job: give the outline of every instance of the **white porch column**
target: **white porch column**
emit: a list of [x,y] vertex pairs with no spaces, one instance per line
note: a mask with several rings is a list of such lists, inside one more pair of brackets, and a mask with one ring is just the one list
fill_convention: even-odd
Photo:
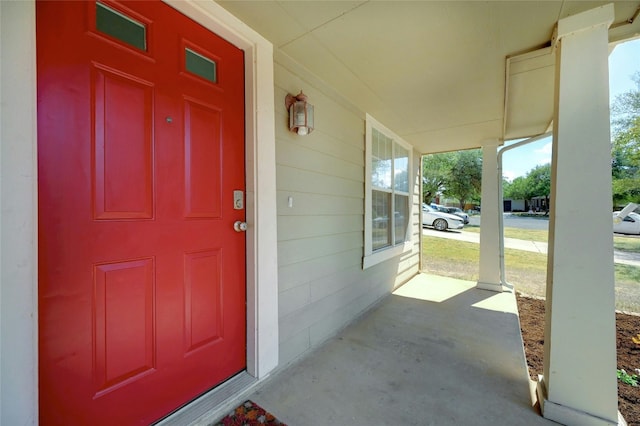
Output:
[[499,218],[498,175],[497,154],[498,140],[483,146],[482,186],[480,247],[479,268],[479,277],[477,288],[501,292],[503,289],[501,283],[500,271]]
[[537,391],[544,417],[566,425],[618,425],[617,399],[614,278],[611,205],[612,201],[608,77],[608,28],[614,17],[613,5],[609,4],[559,21],[555,41],[556,61],[554,136],[552,163],[552,178],[547,285],[544,372]]

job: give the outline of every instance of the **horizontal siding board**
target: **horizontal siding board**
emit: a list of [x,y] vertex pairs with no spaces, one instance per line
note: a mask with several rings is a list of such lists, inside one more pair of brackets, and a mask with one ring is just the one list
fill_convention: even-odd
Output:
[[382,295],[373,292],[369,292],[363,297],[357,298],[351,303],[340,308],[329,316],[327,316],[311,326],[309,331],[310,343],[313,347],[322,343],[335,334],[337,330],[342,329],[356,319],[371,306],[377,302]]
[[[286,216],[287,215],[311,215],[315,216],[320,215],[364,215],[364,210],[363,199],[319,194],[305,193],[290,191],[277,191],[277,207],[278,215]],[[288,196],[294,197],[294,201],[292,209],[288,207]]]
[[384,294],[390,292],[394,286],[397,268],[397,261],[394,269],[392,261],[388,261],[361,272],[361,279],[355,281],[351,284],[321,299],[315,301],[307,306],[280,319],[281,331],[285,337],[296,333],[300,330],[318,322],[327,316],[331,316],[342,307],[357,302],[361,297],[370,301],[364,305],[368,306]]
[[390,290],[392,286],[392,282],[396,274],[397,266],[400,261],[398,257],[396,257],[372,266],[363,271],[363,276],[368,283],[367,286],[371,288],[375,287],[383,283],[387,286],[388,290]]
[[419,243],[418,240],[413,240],[407,244],[411,244],[411,250],[408,250],[403,253],[399,256],[399,260],[404,260],[411,257],[418,256],[419,254],[419,250],[415,250]]
[[408,269],[399,272],[394,283],[394,287],[397,287],[405,283],[419,273],[419,268],[417,264],[413,263]]
[[310,349],[311,345],[310,342],[309,329],[304,329],[285,340],[280,340],[279,349],[279,361],[280,365],[285,365],[291,362]]
[[278,237],[280,241],[284,241],[317,237],[328,235],[357,232],[362,232],[363,228],[363,219],[361,215],[318,215],[292,216],[278,216]]
[[279,317],[283,317],[293,312],[294,311],[302,308],[309,304],[310,300],[310,288],[309,284],[304,284],[306,285],[297,286],[279,293]]
[[298,240],[283,241],[278,243],[278,257],[280,265],[285,265],[304,261],[319,257],[326,256],[336,252],[352,249],[362,245],[362,234],[358,232],[341,234]]
[[310,330],[310,342],[312,346],[318,345],[360,316],[370,308],[375,305],[384,297],[389,294],[391,288],[390,283],[394,274],[388,273],[386,276],[376,281],[369,282],[362,295],[337,308],[333,313],[322,318],[317,322],[311,325]]
[[[363,285],[365,274],[359,267],[355,266],[350,268],[322,278],[280,293],[280,301],[281,305],[287,305],[281,307],[280,312],[281,317],[288,315],[296,310],[304,308],[308,304],[314,303],[336,293],[340,293],[348,287],[357,287]],[[416,256],[410,256],[398,263],[397,269],[399,276],[406,274],[414,275],[417,271]],[[396,282],[392,274],[388,280],[380,283],[387,283],[387,287]]]
[[342,157],[338,154],[347,154],[345,159],[348,159],[354,163],[364,163],[365,120],[362,117],[357,119],[358,127],[350,129],[342,129],[322,127],[318,127],[319,122],[317,112],[317,105],[314,105],[314,124],[316,126],[312,132],[304,136],[298,135],[294,132],[289,131],[288,126],[288,113],[281,113],[276,112],[275,119],[277,124],[276,135],[276,140],[297,144],[314,151],[324,152],[331,155]]
[[312,171],[355,181],[360,182],[364,182],[364,165],[357,164],[323,153],[310,150],[294,143],[290,143],[279,140],[276,144],[276,162],[280,165],[286,165],[297,168]]
[[364,183],[360,180],[356,181],[342,178],[322,172],[313,171],[284,165],[279,165],[277,168],[277,188],[282,191],[289,191],[304,192],[318,194],[342,196],[362,199],[364,188]]
[[292,313],[284,317],[280,317],[280,332],[283,339],[285,339],[316,323],[326,316],[332,315],[336,310],[345,305],[360,297],[365,297],[368,292],[364,291],[363,288],[366,284],[366,280],[362,280],[358,286],[351,286],[344,288],[340,291],[329,296]]
[[397,267],[396,274],[400,275],[402,273],[406,271],[411,269],[415,264],[416,258],[412,257],[399,261]]
[[394,274],[390,271],[386,271],[386,275],[379,275],[377,280],[369,282],[365,294],[361,297],[355,299],[349,303],[335,310],[332,315],[326,316],[310,327],[310,342],[312,346],[318,345],[357,318],[363,314],[370,308],[374,306],[392,290],[390,283],[394,278]]
[[316,257],[305,262],[301,262],[289,265],[281,265],[278,270],[279,283],[280,291],[327,277],[335,274],[339,275],[341,271],[346,270],[353,266],[361,266],[362,248],[357,248],[346,251],[334,253],[330,255],[322,257]]
[[282,317],[286,316],[297,310],[303,309],[307,305],[323,299],[335,293],[339,293],[349,287],[357,287],[362,285],[361,279],[363,274],[361,269],[357,267],[353,267],[346,271],[340,271],[337,273],[309,283],[280,292],[279,297],[279,316]]
[[[357,318],[359,304],[354,303],[349,305],[348,308],[340,310],[312,325],[309,330],[310,344],[316,346],[321,344],[332,336],[336,334],[336,331],[341,329],[348,325],[355,318]],[[367,299],[362,299],[363,303]]]
[[[292,132],[283,131],[278,133],[278,140],[284,143],[294,144],[310,151],[324,154],[332,157],[337,158],[352,164],[364,167],[365,159],[364,148],[355,146],[333,136],[314,130],[311,134],[304,136],[300,136]],[[363,145],[364,137],[364,133],[358,137],[358,141]]]
[[336,274],[309,283],[309,300],[311,303],[329,296],[342,290],[347,287],[359,285],[363,275],[362,269],[358,267],[353,267],[349,269],[342,271],[338,274]]

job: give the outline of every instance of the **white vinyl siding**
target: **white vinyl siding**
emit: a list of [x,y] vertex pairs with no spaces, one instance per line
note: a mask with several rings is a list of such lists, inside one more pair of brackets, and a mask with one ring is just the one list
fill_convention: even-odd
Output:
[[[407,238],[414,250],[366,270],[362,269],[364,221],[365,175],[365,114],[344,99],[281,52],[275,51],[275,88],[278,260],[280,365],[287,364],[323,342],[418,272],[419,253],[418,246],[419,229],[415,228]],[[284,102],[287,93],[298,93],[301,88],[308,97],[308,101],[315,106],[315,131],[302,137],[287,130],[288,117]],[[417,204],[419,197],[412,177],[410,201]],[[419,221],[415,206],[409,222],[416,228]],[[410,166],[415,179],[420,165],[416,163]]]

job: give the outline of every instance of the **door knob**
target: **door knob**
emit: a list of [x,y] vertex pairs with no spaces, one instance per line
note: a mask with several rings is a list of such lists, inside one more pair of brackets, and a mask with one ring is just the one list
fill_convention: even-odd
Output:
[[247,229],[247,223],[242,221],[236,221],[234,224],[234,230],[237,232],[245,232]]

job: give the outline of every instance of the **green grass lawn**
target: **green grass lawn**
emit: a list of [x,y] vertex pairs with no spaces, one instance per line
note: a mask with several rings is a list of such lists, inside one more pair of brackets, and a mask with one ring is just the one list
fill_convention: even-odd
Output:
[[[471,281],[477,281],[479,276],[479,244],[429,236],[423,236],[423,268],[430,273]],[[505,249],[505,269],[507,282],[514,285],[516,290],[527,294],[541,297],[545,297],[547,256],[543,254],[512,249]],[[617,309],[640,313],[640,268],[632,266],[615,264],[616,304]]]
[[640,253],[640,238],[622,237],[624,236],[614,235],[614,249],[624,251],[636,253]]
[[[524,240],[546,242],[548,241],[548,231],[544,230],[531,230],[516,228],[512,228],[504,227],[504,237],[507,238],[523,239]],[[470,226],[468,225],[463,228],[463,232],[469,232],[480,233],[480,226]]]

